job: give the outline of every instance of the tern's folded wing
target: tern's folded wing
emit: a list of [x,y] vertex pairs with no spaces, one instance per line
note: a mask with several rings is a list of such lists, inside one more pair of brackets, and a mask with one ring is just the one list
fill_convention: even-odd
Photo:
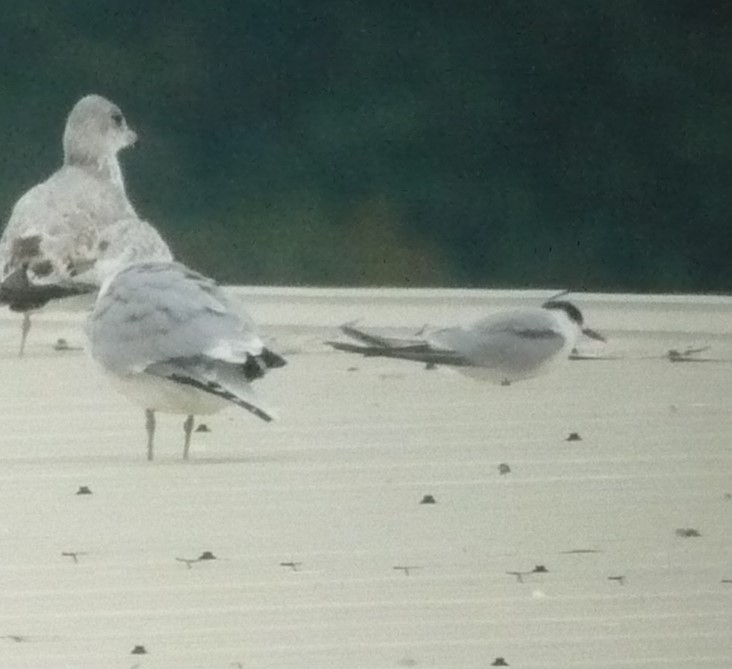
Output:
[[381,344],[374,346],[354,344],[348,342],[330,341],[324,342],[336,350],[351,353],[357,353],[368,358],[378,357],[385,358],[396,358],[402,360],[411,360],[433,365],[450,365],[460,367],[468,366],[472,363],[455,351],[435,346],[425,341],[414,344],[412,339],[402,341],[390,339],[390,344]]
[[419,348],[428,345],[424,338],[418,337],[408,338],[388,337],[369,331],[355,327],[355,322],[345,323],[340,329],[343,333],[357,340],[372,346],[377,346],[387,348],[402,348],[406,347],[410,348],[414,347]]

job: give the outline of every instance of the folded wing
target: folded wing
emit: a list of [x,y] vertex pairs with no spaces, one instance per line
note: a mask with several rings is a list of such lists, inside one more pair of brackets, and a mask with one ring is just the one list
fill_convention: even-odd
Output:
[[432,365],[439,364],[458,366],[468,366],[472,363],[464,356],[458,352],[431,342],[425,338],[404,338],[386,337],[357,328],[354,323],[347,323],[340,328],[343,333],[363,343],[355,344],[347,342],[331,341],[324,342],[337,350],[364,355],[366,357],[383,357],[417,361]]
[[215,282],[177,263],[162,262],[134,264],[121,271],[102,291],[87,325],[92,356],[111,372],[122,376],[144,373],[189,386],[232,402],[268,421],[273,413],[263,408],[248,384],[261,377],[270,369],[286,365],[285,360],[265,347],[247,314],[235,308]]

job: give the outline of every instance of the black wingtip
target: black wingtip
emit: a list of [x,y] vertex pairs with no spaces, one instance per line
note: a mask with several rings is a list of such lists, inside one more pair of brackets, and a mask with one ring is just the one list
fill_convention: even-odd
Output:
[[264,348],[260,356],[267,368],[279,368],[284,366],[288,363],[283,357],[267,348]]
[[8,275],[0,285],[0,304],[7,304],[11,310],[23,312],[39,308],[53,300],[85,294],[96,291],[97,287],[91,284],[81,283],[69,283],[64,285],[56,284],[32,284],[27,275],[28,266],[26,265]]
[[165,376],[170,380],[185,385],[191,386],[207,393],[217,396],[234,404],[248,411],[262,420],[266,422],[270,422],[275,418],[265,411],[228,390],[219,384],[213,381],[205,383],[199,380],[183,374],[174,373]]
[[355,344],[345,342],[333,341],[324,341],[324,344],[328,345],[337,350],[347,352],[368,355],[368,351],[374,351],[374,347],[367,347]]
[[284,367],[287,363],[285,359],[265,347],[259,355],[248,355],[246,362],[242,364],[241,368],[247,381],[253,381],[262,378],[269,369]]
[[387,347],[380,345],[369,346],[337,341],[325,341],[324,343],[339,351],[358,354],[368,357],[380,357],[413,361],[429,364],[463,367],[474,366],[471,361],[450,350],[439,350],[431,349],[427,343],[412,344],[399,347]]
[[376,334],[370,333],[355,327],[355,324],[359,321],[351,321],[351,322],[344,324],[340,327],[341,332],[352,338],[372,346],[384,348],[389,348],[389,344],[388,340],[381,336]]

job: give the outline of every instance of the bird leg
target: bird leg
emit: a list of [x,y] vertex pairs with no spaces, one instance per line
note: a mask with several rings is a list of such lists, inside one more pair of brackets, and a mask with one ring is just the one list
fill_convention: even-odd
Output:
[[185,437],[184,444],[183,459],[188,461],[189,454],[189,450],[191,438],[191,434],[193,429],[194,421],[194,416],[189,414],[183,425]]
[[29,332],[31,328],[31,321],[29,312],[23,312],[23,319],[21,329],[21,341],[19,353],[19,357],[22,357],[24,354],[24,350],[27,337]]
[[154,410],[150,409],[145,409],[146,423],[146,429],[148,437],[147,448],[147,457],[148,461],[153,461],[153,453],[154,435],[156,423],[155,418]]

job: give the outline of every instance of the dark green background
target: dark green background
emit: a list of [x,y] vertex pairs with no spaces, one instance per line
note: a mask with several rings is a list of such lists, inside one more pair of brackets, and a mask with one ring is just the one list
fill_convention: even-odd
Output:
[[5,220],[19,193],[58,167],[64,116],[79,96],[95,91],[117,102],[141,137],[140,147],[123,154],[129,193],[139,212],[158,226],[182,261],[225,282],[327,285],[561,286],[576,289],[639,291],[730,291],[732,284],[732,2],[696,0],[529,0],[409,2],[374,0],[126,1],[76,0],[40,2],[0,1],[0,113],[2,148],[0,202]]

